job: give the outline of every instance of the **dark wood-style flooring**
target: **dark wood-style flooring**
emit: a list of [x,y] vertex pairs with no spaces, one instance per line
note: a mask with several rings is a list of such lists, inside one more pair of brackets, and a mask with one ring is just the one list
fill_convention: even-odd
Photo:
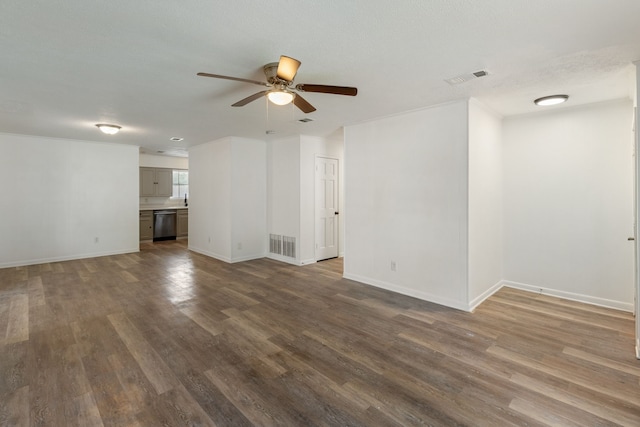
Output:
[[634,358],[634,326],[631,314],[504,288],[470,314],[378,289],[341,278],[341,259],[300,267],[264,259],[230,265],[186,250],[185,241],[144,244],[140,253],[0,270],[0,426],[214,426],[402,426],[423,425],[446,426],[607,426],[611,425],[640,426],[640,362]]

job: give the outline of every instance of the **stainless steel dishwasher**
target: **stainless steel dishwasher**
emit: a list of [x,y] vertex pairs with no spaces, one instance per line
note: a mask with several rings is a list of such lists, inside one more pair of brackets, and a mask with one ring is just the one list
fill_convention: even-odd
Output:
[[154,228],[153,241],[170,240],[176,240],[176,220],[177,214],[176,210],[158,210],[154,212]]

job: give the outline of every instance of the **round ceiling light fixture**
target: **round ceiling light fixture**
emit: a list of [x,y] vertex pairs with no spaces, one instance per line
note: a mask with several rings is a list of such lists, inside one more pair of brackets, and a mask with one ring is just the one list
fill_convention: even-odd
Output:
[[271,91],[267,93],[268,100],[277,105],[286,105],[292,102],[294,98],[294,93],[284,90],[278,90],[274,91]]
[[555,105],[566,102],[570,96],[566,95],[550,95],[552,96],[547,96],[539,98],[535,100],[534,101],[535,104],[541,106],[548,106]]
[[109,135],[113,135],[119,132],[121,128],[122,127],[117,125],[111,124],[96,124],[95,126],[99,128],[102,132]]

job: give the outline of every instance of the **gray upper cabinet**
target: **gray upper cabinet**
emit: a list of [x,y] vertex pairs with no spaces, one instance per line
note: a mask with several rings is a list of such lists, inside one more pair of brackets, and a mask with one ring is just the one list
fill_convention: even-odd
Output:
[[173,171],[172,169],[158,168],[148,168],[144,167],[140,169],[140,197],[172,197],[172,179]]

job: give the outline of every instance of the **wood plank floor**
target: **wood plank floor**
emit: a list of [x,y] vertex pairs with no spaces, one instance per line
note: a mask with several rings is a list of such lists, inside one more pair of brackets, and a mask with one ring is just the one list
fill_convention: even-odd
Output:
[[314,426],[461,426],[607,426],[611,425],[640,426],[640,363],[634,357],[633,319],[630,314],[505,288],[469,314],[342,279],[342,260],[332,260],[299,268],[266,259],[230,265],[187,251],[184,241],[144,244],[140,253],[0,270],[0,426]]

